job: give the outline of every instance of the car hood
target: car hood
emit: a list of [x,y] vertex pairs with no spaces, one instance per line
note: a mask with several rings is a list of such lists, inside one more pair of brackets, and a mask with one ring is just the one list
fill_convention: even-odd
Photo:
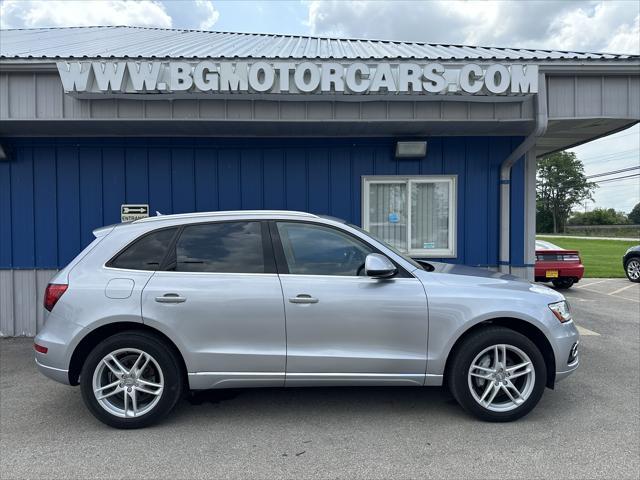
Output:
[[485,268],[473,267],[468,266],[438,262],[429,262],[434,268],[434,272],[455,275],[473,276],[474,277],[498,279],[529,283],[525,280],[517,276],[489,270]]
[[525,294],[544,295],[549,302],[564,300],[564,296],[551,288],[539,284],[535,284],[516,276],[493,271],[483,268],[436,262],[427,262],[434,267],[433,271],[417,270],[413,272],[426,284],[433,282],[457,287],[472,288],[476,287],[483,288],[490,288],[512,293],[521,292]]

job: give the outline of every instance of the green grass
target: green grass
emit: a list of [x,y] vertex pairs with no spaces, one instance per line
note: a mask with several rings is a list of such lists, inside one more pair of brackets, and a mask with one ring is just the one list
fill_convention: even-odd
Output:
[[639,243],[635,241],[611,240],[578,239],[568,238],[559,238],[551,236],[536,236],[539,239],[548,241],[565,249],[575,250],[579,250],[583,265],[585,266],[585,277],[598,278],[610,278],[625,277],[621,259],[628,248]]

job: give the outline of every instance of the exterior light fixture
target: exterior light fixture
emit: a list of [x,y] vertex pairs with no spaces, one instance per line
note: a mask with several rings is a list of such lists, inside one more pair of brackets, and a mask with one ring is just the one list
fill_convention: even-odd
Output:
[[396,143],[395,158],[418,158],[426,156],[427,146],[427,141],[400,141]]

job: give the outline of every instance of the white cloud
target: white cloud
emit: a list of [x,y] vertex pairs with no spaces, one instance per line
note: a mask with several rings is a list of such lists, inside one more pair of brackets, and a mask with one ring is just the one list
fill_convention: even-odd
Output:
[[220,16],[220,14],[215,8],[212,1],[208,0],[195,0],[195,6],[203,11],[203,16],[205,17],[199,24],[198,28],[202,30],[208,30],[212,28],[217,22]]
[[615,53],[640,53],[640,4],[623,2],[604,2],[596,4],[592,10],[580,8],[567,11],[553,20],[550,28],[554,35],[550,42],[555,48],[604,51]]
[[557,0],[520,2],[480,1],[456,2],[443,0],[419,2],[402,1],[384,2],[369,0],[343,2],[337,1],[311,0],[308,4],[308,25],[313,34],[321,34],[458,44],[561,49],[567,50],[608,51],[628,53],[640,53],[640,3],[633,1],[599,1],[589,0],[571,1]]
[[25,28],[67,26],[109,25],[150,26],[155,27],[172,27],[172,20],[161,3],[149,0],[132,1],[128,0],[112,0],[84,2],[57,0],[40,1],[36,0],[4,0],[0,5],[0,27],[5,28]]

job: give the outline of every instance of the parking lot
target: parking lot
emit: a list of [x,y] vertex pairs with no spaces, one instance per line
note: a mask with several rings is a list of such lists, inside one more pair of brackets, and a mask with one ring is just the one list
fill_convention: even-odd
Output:
[[56,384],[35,372],[31,339],[8,339],[0,341],[1,378],[0,413],[1,439],[0,478],[272,478],[276,477],[367,478],[443,478],[638,478],[640,471],[640,286],[623,279],[586,279],[566,292],[583,335],[580,370],[551,391],[547,389],[538,407],[524,419],[510,424],[484,424],[465,414],[442,388],[344,388],[280,389],[206,392],[181,402],[172,416],[158,426],[139,431],[118,431],[98,423],[84,407],[78,389]]

